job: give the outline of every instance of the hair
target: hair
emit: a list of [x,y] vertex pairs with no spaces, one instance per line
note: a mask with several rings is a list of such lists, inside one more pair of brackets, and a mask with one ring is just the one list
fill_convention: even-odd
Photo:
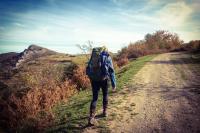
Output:
[[104,46],[106,45],[102,46],[103,51],[108,52],[108,50],[106,46]]

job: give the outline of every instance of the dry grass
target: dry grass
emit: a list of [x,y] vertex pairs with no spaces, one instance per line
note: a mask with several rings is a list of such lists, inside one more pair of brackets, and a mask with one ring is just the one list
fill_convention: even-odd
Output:
[[1,99],[1,108],[3,108],[3,112],[2,110],[0,114],[1,119],[1,123],[4,124],[4,128],[6,129],[10,129],[12,131],[27,132],[31,130],[38,131],[42,130],[43,128],[48,126],[51,125],[54,117],[51,111],[50,111],[52,107],[61,101],[66,100],[70,96],[76,92],[76,86],[69,82],[69,80],[67,80],[58,86],[54,88],[48,89],[50,88],[37,88],[31,89],[24,93],[25,92],[14,92],[5,100]]
[[[85,88],[89,86],[89,81],[86,76],[84,72],[84,67],[80,67],[71,62],[72,58],[76,58],[63,55],[52,55],[50,56],[42,57],[28,62],[21,67],[21,68],[16,70],[12,73],[12,77],[3,81],[4,84],[8,86],[7,90],[1,91],[0,100],[0,125],[8,132],[19,132],[40,131],[46,127],[50,126],[54,120],[54,116],[51,110],[53,106],[59,103],[68,99],[72,95],[78,91],[77,88]],[[68,77],[71,72],[73,74],[71,78]],[[75,66],[77,67],[70,67]]]

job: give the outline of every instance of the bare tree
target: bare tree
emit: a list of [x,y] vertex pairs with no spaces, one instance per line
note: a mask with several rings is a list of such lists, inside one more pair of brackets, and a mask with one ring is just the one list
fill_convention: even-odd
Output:
[[90,54],[91,54],[94,43],[93,41],[88,40],[86,43],[81,45],[82,44],[77,44],[76,46],[83,52],[81,53],[85,55],[88,56],[89,59]]
[[84,44],[83,45],[79,44],[75,45],[82,51],[82,54],[90,54],[92,51],[93,46],[94,42],[89,40]]

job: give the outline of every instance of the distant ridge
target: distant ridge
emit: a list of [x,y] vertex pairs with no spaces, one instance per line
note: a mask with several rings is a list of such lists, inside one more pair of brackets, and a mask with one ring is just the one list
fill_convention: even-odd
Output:
[[16,64],[16,68],[17,68],[22,64],[29,61],[37,58],[40,57],[49,55],[58,54],[57,52],[50,50],[46,48],[44,48],[40,46],[35,45],[31,45],[21,53],[20,54],[18,58],[18,62]]
[[35,59],[39,57],[51,55],[58,54],[60,54],[56,52],[40,46],[33,44],[34,45],[30,45],[27,49],[26,48],[23,52],[19,53],[12,52],[8,53],[0,54],[0,66],[5,68],[6,66],[9,70],[9,68],[19,68],[22,64]]

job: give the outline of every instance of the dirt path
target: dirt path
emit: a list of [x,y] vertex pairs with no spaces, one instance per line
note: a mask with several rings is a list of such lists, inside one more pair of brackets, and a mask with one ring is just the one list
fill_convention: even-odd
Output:
[[[114,96],[110,98],[110,102],[109,115],[110,115],[107,119],[107,125],[111,132],[116,133],[128,132],[135,133],[155,133],[159,132],[170,133],[200,133],[200,74],[191,68],[200,64],[192,64],[188,63],[185,59],[189,59],[189,55],[181,53],[168,53],[166,54],[162,54],[158,56],[144,66],[135,76],[131,85],[126,87],[126,88]],[[97,129],[86,129],[85,132],[92,132],[97,131]]]

